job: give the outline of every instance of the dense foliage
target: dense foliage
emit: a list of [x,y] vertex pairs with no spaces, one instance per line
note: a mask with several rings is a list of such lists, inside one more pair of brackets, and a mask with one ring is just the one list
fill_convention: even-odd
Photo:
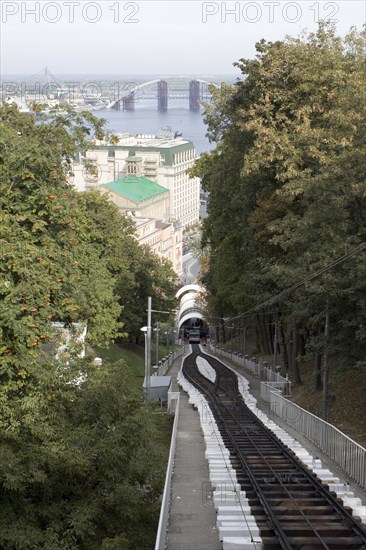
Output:
[[[326,310],[329,304],[330,326],[328,349],[333,362],[342,366],[365,365],[366,339],[366,247],[362,247],[366,240],[366,33],[352,29],[344,39],[339,38],[331,25],[321,23],[317,32],[273,43],[262,41],[256,45],[258,55],[252,60],[241,59],[236,65],[243,75],[234,86],[213,91],[214,101],[205,109],[210,139],[218,143],[213,152],[203,155],[194,167],[194,174],[202,177],[204,189],[210,192],[209,216],[204,225],[204,241],[211,249],[209,270],[204,279],[211,294],[215,316],[229,319],[228,323],[237,333],[239,324],[250,327],[256,334],[261,352],[273,353],[274,326],[278,327],[278,341],[285,364],[298,379],[297,360],[315,357],[317,366],[324,347],[324,322]],[[359,253],[306,283],[306,278],[356,248]],[[285,295],[280,293],[302,281],[302,285]]]
[[38,395],[23,399],[22,407],[18,407],[18,428],[2,432],[0,443],[0,547],[6,549],[45,549],[49,550],[149,548],[155,532],[159,506],[159,496],[163,482],[163,458],[160,450],[156,444],[148,408],[142,406],[141,393],[133,392],[126,370],[126,365],[121,362],[103,368],[88,366],[88,380],[79,387],[72,384],[67,384],[52,372],[38,386]]
[[[104,124],[89,113],[76,114],[70,107],[66,113],[55,110],[46,121],[37,121],[33,115],[20,113],[13,104],[0,107],[0,405],[0,547],[5,549],[146,548],[146,535],[150,532],[161,479],[157,464],[159,453],[154,446],[148,412],[139,395],[135,395],[129,387],[125,365],[104,365],[99,370],[91,365],[92,358],[80,359],[70,349],[55,359],[54,349],[59,343],[50,322],[61,322],[71,330],[74,323],[86,323],[88,328],[87,342],[89,346],[105,344],[116,338],[138,338],[141,326],[146,324],[147,296],[153,296],[153,305],[169,310],[174,304],[175,276],[171,266],[137,244],[130,220],[121,216],[117,208],[97,192],[78,194],[68,183],[73,155],[88,146],[87,139],[101,136]],[[87,373],[87,381],[80,386],[74,382]],[[134,528],[142,522],[147,526],[144,531]]]

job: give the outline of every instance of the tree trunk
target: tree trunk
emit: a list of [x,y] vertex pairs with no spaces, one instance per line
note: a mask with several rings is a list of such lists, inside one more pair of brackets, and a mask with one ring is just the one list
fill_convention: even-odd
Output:
[[300,375],[298,361],[297,359],[299,346],[299,336],[296,324],[294,321],[292,328],[292,339],[291,362],[291,376],[293,381],[297,384],[301,384],[302,382]]
[[292,372],[293,346],[293,332],[291,328],[287,328],[287,332],[285,342],[286,340],[287,356],[288,361],[287,365],[287,369],[289,376]]
[[320,353],[316,353],[315,357],[314,366],[314,390],[318,390],[322,389],[322,377],[321,366],[322,354]]
[[261,351],[260,340],[261,340],[259,331],[258,322],[255,322],[254,329],[255,327],[255,337],[256,349],[256,353],[260,353]]
[[272,328],[269,324],[269,319],[266,319],[266,316],[263,316],[263,327],[265,335],[265,342],[266,354],[269,355],[273,355],[273,339]]
[[226,343],[226,341],[225,326],[224,321],[222,321],[222,343]]
[[299,344],[298,355],[303,356],[305,355],[305,338],[303,334],[299,334]]
[[281,316],[280,311],[278,306],[276,306],[274,315],[276,320],[278,324],[278,344],[280,353],[285,371],[287,373],[289,368],[288,361],[288,355],[286,343],[284,333],[283,326],[281,320]]
[[265,320],[263,314],[257,316],[257,320],[259,333],[259,340],[261,354],[262,353],[266,355],[269,355],[268,340],[268,336],[266,331]]

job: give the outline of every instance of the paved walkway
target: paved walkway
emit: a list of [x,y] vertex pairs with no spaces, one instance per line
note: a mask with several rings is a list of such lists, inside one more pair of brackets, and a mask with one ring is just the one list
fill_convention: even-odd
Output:
[[[198,413],[188,402],[188,395],[177,386],[176,377],[181,365],[182,358],[178,358],[174,363],[167,374],[172,376],[173,391],[180,391],[180,413],[178,427],[175,461],[172,483],[171,506],[167,537],[167,550],[222,550],[222,545],[219,540],[216,525],[216,512],[213,505],[208,466],[205,456],[205,446]],[[320,458],[324,466],[340,478],[344,482],[348,482],[355,496],[361,497],[362,503],[366,504],[366,493],[353,483],[337,465],[316,447],[280,419],[271,417],[274,421],[300,442],[313,456]],[[242,368],[233,365],[234,370],[245,376],[249,382],[252,395],[257,399],[257,405],[268,415],[270,406],[260,398],[260,381]]]
[[205,446],[198,413],[188,402],[188,395],[177,386],[176,377],[181,365],[181,357],[175,362],[167,374],[172,376],[173,386],[173,391],[180,391],[180,407],[175,460],[172,483],[171,505],[166,548],[170,550],[221,550],[222,546],[219,540],[216,525],[216,512],[213,505],[211,486],[209,480],[208,462],[205,458]]

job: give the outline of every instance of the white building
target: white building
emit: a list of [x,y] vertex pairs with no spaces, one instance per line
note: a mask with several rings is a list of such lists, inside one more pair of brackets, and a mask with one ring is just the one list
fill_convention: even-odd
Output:
[[137,240],[142,245],[147,245],[157,256],[165,258],[171,262],[174,270],[178,276],[182,276],[182,233],[181,229],[174,227],[174,224],[139,216],[135,212],[135,215],[131,215],[136,227]]
[[178,223],[168,222],[170,195],[169,191],[155,182],[140,175],[141,158],[130,157],[127,161],[128,167],[128,174],[124,178],[105,184],[99,185],[98,189],[102,194],[106,193],[114,204],[120,209],[121,213],[128,213],[134,222],[136,229],[136,236],[139,243],[146,245],[156,254],[169,260],[178,276],[182,275],[182,230]]
[[77,190],[81,191],[119,180],[127,175],[128,158],[138,157],[141,161],[141,175],[170,190],[170,222],[179,222],[182,229],[198,221],[200,204],[200,185],[199,178],[189,178],[187,171],[194,163],[196,152],[193,143],[180,137],[135,136],[127,134],[121,134],[117,144],[98,141],[85,155],[80,157],[73,167],[74,176],[73,183]]

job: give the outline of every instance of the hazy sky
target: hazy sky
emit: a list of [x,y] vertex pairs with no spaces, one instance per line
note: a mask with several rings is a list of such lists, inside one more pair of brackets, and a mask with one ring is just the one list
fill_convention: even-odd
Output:
[[354,24],[360,30],[366,19],[366,0],[339,0],[335,2],[321,2],[302,0],[296,2],[284,1],[203,2],[196,0],[139,0],[135,1],[101,0],[13,1],[0,0],[1,12],[1,65],[0,70],[2,74],[35,74],[47,65],[53,74],[145,74],[224,74],[237,72],[231,65],[241,57],[254,57],[254,43],[263,37],[269,40],[282,39],[286,34],[297,35],[304,29],[315,30],[318,18],[336,19],[339,33],[343,34]]

